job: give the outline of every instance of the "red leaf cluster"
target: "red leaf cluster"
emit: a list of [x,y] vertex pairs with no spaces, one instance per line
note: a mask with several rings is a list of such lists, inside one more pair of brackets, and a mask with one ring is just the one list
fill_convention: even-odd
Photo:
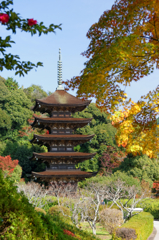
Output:
[[75,235],[75,234],[68,230],[65,229],[63,230],[65,234],[71,236],[80,240],[82,239],[78,237]]
[[2,171],[8,171],[10,175],[12,173],[14,169],[18,164],[19,161],[17,160],[12,160],[9,154],[8,156],[2,157],[4,156],[0,156],[0,169],[2,169]]
[[157,181],[155,182],[153,182],[153,187],[151,187],[157,190],[159,189],[159,182]]
[[65,229],[63,230],[65,234],[70,236],[75,237],[75,234],[68,230]]

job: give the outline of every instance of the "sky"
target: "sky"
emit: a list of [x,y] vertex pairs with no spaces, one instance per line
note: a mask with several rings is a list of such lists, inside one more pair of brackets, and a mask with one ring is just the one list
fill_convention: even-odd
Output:
[[[5,30],[4,26],[0,25],[1,31],[1,36],[11,35],[12,39],[16,42],[11,49],[9,49],[12,54],[16,54],[20,56],[21,60],[30,61],[36,63],[39,61],[43,62],[44,67],[39,67],[36,71],[32,70],[24,77],[15,76],[14,71],[4,70],[0,74],[3,78],[12,77],[19,83],[20,87],[23,86],[25,89],[33,84],[42,86],[42,87],[47,93],[48,91],[55,92],[57,85],[57,65],[59,48],[61,48],[63,69],[63,81],[70,79],[74,76],[79,76],[80,72],[84,67],[84,63],[87,59],[80,54],[88,49],[87,48],[89,44],[89,39],[87,39],[86,34],[92,24],[98,21],[98,20],[105,10],[109,10],[113,4],[114,0],[61,0],[29,0],[25,1],[19,0],[14,0],[13,8],[15,12],[20,13],[20,16],[24,18],[33,18],[39,22],[43,21],[46,26],[52,23],[57,24],[62,24],[62,31],[57,29],[56,34],[52,33],[40,36],[36,35],[31,37],[29,33],[19,31],[15,34]],[[136,102],[139,100],[141,95],[144,95],[156,88],[159,83],[158,76],[158,70],[154,70],[156,71],[147,77],[142,78],[140,81],[131,83],[131,87],[122,87],[131,99]],[[70,94],[76,95],[75,91],[69,91]]]

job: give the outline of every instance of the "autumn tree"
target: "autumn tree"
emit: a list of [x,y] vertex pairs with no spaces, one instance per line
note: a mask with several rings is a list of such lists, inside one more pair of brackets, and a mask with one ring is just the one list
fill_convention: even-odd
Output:
[[20,166],[18,164],[19,161],[17,160],[12,160],[9,154],[8,156],[2,157],[4,156],[0,156],[0,170],[2,170],[3,176],[8,178],[10,180],[14,182],[19,182],[21,178],[22,170]]
[[100,160],[101,166],[100,170],[100,174],[105,175],[111,174],[113,169],[119,167],[122,162],[123,162],[124,158],[126,158],[126,153],[118,150],[117,148],[111,146],[107,146],[107,150],[104,152],[103,153],[99,160]]
[[[90,41],[88,48],[83,54],[88,59],[85,64],[85,68],[81,71],[81,75],[73,78],[66,82],[66,86],[73,89],[77,88],[77,94],[84,98],[95,97],[99,107],[112,114],[115,114],[112,119],[117,129],[116,139],[119,145],[125,145],[127,152],[135,155],[141,153],[146,154],[151,157],[156,156],[159,149],[159,127],[157,124],[156,118],[159,111],[159,86],[153,91],[148,93],[135,103],[131,99],[127,99],[127,95],[123,89],[133,81],[137,81],[153,72],[155,67],[158,69],[159,65],[159,42],[158,38],[159,34],[159,0],[116,0],[111,9],[104,12],[97,23],[93,24],[88,31],[87,36]],[[118,111],[122,104],[123,111]]]
[[[14,12],[13,7],[12,9],[13,1],[14,0],[4,0],[6,1],[1,1],[0,6],[0,23],[4,26],[6,30],[11,30],[13,34],[16,34],[17,30],[19,29],[24,32],[29,32],[32,36],[38,33],[40,37],[43,32],[43,34],[47,34],[50,32],[55,32],[56,29],[61,29],[59,25],[50,24],[50,25],[51,26],[47,27],[41,22],[38,23],[37,20],[26,18],[28,19],[25,19],[21,18],[19,13]],[[39,66],[43,66],[42,65],[41,61],[35,64],[29,61],[21,61],[19,56],[7,52],[8,48],[11,48],[13,43],[15,43],[11,38],[11,36],[7,36],[3,39],[4,38],[0,37],[0,51],[1,55],[0,62],[0,71],[3,71],[4,68],[8,70],[15,70],[15,75],[19,74],[20,76],[24,76],[24,74],[27,74],[31,69],[36,68]]]

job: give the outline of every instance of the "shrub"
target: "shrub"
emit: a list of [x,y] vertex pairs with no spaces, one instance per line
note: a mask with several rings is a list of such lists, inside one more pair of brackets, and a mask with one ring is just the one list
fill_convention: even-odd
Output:
[[34,207],[30,204],[29,203],[27,198],[22,194],[17,193],[17,191],[16,186],[13,186],[13,183],[6,178],[4,179],[1,170],[0,173],[0,219],[1,217],[0,231],[1,239],[7,239],[5,240],[16,239],[26,240],[42,238],[45,239],[51,239],[48,231],[46,226],[44,226],[42,220],[37,212],[34,211]]
[[43,200],[44,205],[43,208],[47,213],[49,209],[54,206],[58,205],[58,201],[56,197],[52,196],[46,196]]
[[137,237],[135,230],[130,228],[118,228],[116,232],[116,236],[119,237],[123,238],[121,239],[130,240],[135,240]]
[[159,219],[159,200],[155,199],[147,198],[149,199],[145,199],[141,201],[142,202],[138,204],[137,207],[139,207],[143,208],[144,212],[148,212],[152,214],[155,219]]
[[48,212],[50,215],[60,217],[58,218],[62,219],[62,221],[71,223],[71,221],[69,217],[70,215],[71,217],[71,214],[69,208],[62,206],[56,205],[52,207],[48,210]]
[[20,182],[22,173],[22,168],[19,166],[21,165],[17,165],[14,169],[10,176],[9,175],[9,179],[15,183],[16,182]]
[[121,226],[123,223],[123,216],[121,211],[120,210],[114,209],[113,209],[106,208],[102,210],[99,215],[101,225],[111,234],[113,233],[115,228]]
[[[136,240],[144,240],[148,238],[149,237],[153,230],[153,217],[150,213],[142,212],[132,217],[130,220],[123,224],[121,228],[120,229],[126,228],[129,229],[134,229],[137,236]],[[124,233],[125,235],[126,233],[129,235],[126,237],[130,236],[131,230],[128,230],[127,232],[124,230],[122,231],[117,229],[115,233],[119,235],[117,236],[122,238],[123,231]],[[128,237],[127,239],[129,239]]]
[[45,216],[46,214],[46,213],[44,209],[37,207],[35,207],[35,209],[36,211],[44,214]]

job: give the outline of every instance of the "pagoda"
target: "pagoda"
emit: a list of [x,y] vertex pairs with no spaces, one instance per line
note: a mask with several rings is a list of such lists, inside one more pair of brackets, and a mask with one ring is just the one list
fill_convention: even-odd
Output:
[[88,124],[93,119],[89,118],[73,118],[71,114],[85,109],[89,105],[91,101],[84,101],[66,92],[62,86],[62,70],[61,53],[59,48],[58,75],[58,86],[55,92],[49,96],[45,98],[41,99],[36,99],[36,103],[32,111],[37,111],[43,113],[48,113],[50,117],[37,117],[36,115],[34,121],[31,125],[36,128],[47,129],[49,134],[39,135],[35,134],[31,142],[34,143],[47,146],[49,152],[39,153],[33,152],[32,160],[42,161],[46,163],[46,170],[42,172],[32,172],[32,176],[39,181],[50,182],[54,181],[74,184],[76,187],[77,182],[96,175],[96,173],[82,171],[74,166],[79,163],[92,158],[97,153],[91,153],[75,152],[73,147],[79,145],[77,144],[82,144],[92,139],[94,135],[84,135],[74,134],[74,130],[75,130]]

